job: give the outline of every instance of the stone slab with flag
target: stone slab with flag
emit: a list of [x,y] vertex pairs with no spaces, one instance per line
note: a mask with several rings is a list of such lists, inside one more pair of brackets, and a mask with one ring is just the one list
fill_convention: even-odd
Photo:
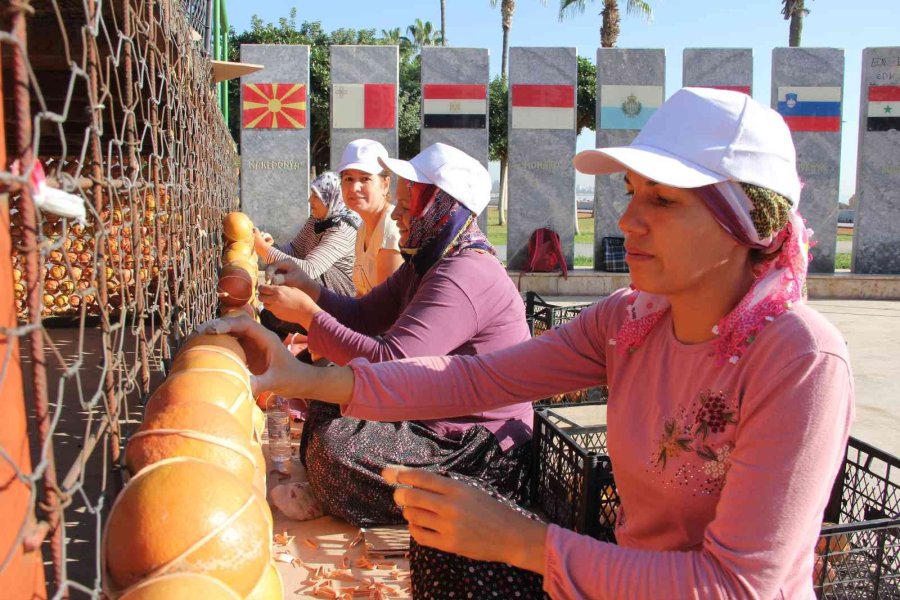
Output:
[[[421,51],[422,117],[420,136],[421,149],[438,142],[459,148],[488,168],[489,131],[488,124],[489,53],[487,49],[477,48],[423,47]],[[481,229],[487,232],[487,209],[478,219]]]
[[302,45],[241,45],[241,61],[264,65],[262,69],[241,78],[241,208],[260,229],[271,234],[278,244],[290,241],[308,217],[309,149],[309,47]]
[[857,183],[858,206],[856,210],[852,268],[854,272],[864,274],[900,274],[900,47],[865,48],[862,55],[862,72],[860,96],[860,126]]
[[844,50],[835,48],[775,48],[772,55],[771,107],[781,114],[791,132],[797,155],[797,169],[804,186],[801,194],[800,211],[806,221],[807,227],[814,231],[814,246],[811,250],[809,271],[813,273],[833,273],[835,268],[842,133],[844,62]]
[[576,210],[575,197],[575,172],[572,163],[576,147],[576,110],[577,56],[574,48],[515,47],[510,49],[509,59],[510,81],[509,108],[508,238],[507,259],[509,268],[516,270],[526,266],[529,237],[538,228],[550,228],[559,235],[563,255],[569,268],[574,265],[574,241]]
[[397,46],[376,46],[348,45],[350,46],[331,46],[331,126],[330,163],[333,168],[339,164],[341,155],[348,143],[356,139],[365,138],[377,141],[384,145],[390,156],[396,157],[399,149],[397,128],[399,75],[398,66],[399,55]]

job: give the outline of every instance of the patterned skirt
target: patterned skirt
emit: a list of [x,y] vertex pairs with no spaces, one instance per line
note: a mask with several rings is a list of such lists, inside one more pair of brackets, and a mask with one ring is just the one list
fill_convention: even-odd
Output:
[[306,466],[311,490],[326,514],[343,519],[358,527],[404,523],[400,509],[393,501],[393,487],[385,483],[380,474],[382,469],[389,464],[403,465],[445,473],[455,473],[475,478],[488,484],[504,497],[521,505],[527,500],[531,469],[531,442],[504,452],[493,434],[482,426],[471,427],[458,439],[446,438],[415,421],[389,423],[359,420],[351,417],[341,417],[339,406],[312,401],[304,426],[299,456]]
[[[548,597],[543,591],[543,577],[539,574],[502,563],[479,561],[418,544],[411,539],[410,556],[411,578],[413,597],[419,600],[454,600],[484,598],[531,600],[541,600]],[[537,516],[519,507],[501,494],[478,481],[456,475],[449,475],[454,479],[461,480],[487,493],[506,506],[532,519],[539,520]]]

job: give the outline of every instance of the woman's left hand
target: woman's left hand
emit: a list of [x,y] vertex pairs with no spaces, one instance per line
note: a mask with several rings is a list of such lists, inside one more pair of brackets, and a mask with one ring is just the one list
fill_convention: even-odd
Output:
[[295,288],[282,285],[271,285],[259,284],[258,289],[258,296],[264,307],[281,320],[298,324],[309,330],[310,324],[314,315],[322,310],[305,292]]
[[271,235],[261,232],[258,228],[253,228],[253,241],[256,254],[262,257],[267,256],[268,251],[274,240]]
[[481,561],[503,562],[542,574],[544,569],[544,545],[547,528],[545,524],[522,515],[503,505],[484,492],[464,483],[425,470],[391,466],[384,469],[382,475],[388,483],[400,484],[394,493],[394,500],[403,509],[403,515],[408,521],[411,535],[420,544]]

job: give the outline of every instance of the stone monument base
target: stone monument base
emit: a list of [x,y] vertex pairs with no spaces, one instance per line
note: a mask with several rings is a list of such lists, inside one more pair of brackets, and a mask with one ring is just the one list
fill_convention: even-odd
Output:
[[[517,271],[509,271],[509,276],[521,292],[533,291],[543,296],[605,296],[630,284],[630,278],[628,274],[596,272],[589,268],[569,269],[568,279],[563,279],[558,273],[521,273]],[[809,297],[813,299],[829,299],[900,300],[900,275],[866,275],[847,273],[835,274],[809,274],[807,281]]]

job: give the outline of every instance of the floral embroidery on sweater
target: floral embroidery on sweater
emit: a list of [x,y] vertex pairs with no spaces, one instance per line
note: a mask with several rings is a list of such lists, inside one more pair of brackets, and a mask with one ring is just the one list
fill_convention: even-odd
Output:
[[730,456],[733,449],[733,437],[728,430],[737,424],[737,404],[729,400],[726,391],[713,392],[704,389],[688,407],[680,407],[674,417],[665,420],[662,433],[657,439],[656,447],[649,459],[650,467],[648,471],[661,476],[670,471],[671,477],[663,482],[666,487],[691,488],[693,495],[714,495],[721,492],[731,463]]

